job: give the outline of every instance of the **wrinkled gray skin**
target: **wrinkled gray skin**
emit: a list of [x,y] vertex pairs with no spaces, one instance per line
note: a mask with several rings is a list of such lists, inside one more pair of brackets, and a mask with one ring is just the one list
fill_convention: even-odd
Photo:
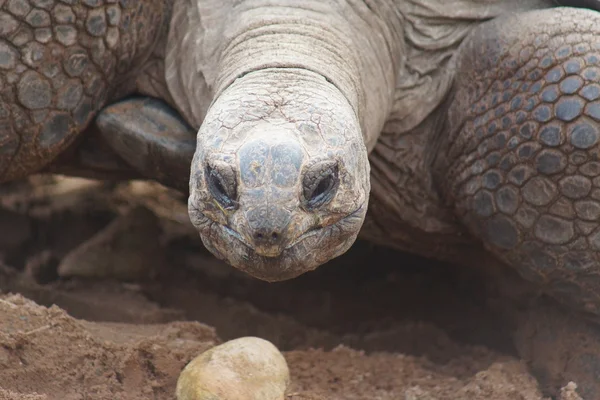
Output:
[[[259,2],[218,3],[199,1],[194,11],[174,12],[169,49],[166,64],[167,83],[175,105],[191,124],[199,127],[197,150],[192,165],[189,205],[191,219],[199,229],[204,243],[214,254],[254,276],[271,281],[293,278],[348,250],[358,234],[368,206],[370,186],[373,206],[362,235],[376,242],[432,256],[432,244],[436,247],[435,256],[448,260],[468,241],[454,236],[464,230],[435,188],[427,154],[437,128],[432,126],[438,118],[433,113],[447,95],[454,77],[451,63],[458,47],[477,23],[508,12],[549,6],[548,2],[538,1],[476,4],[470,1],[454,2],[453,6],[397,1],[379,1],[376,6],[360,1],[311,1],[270,3],[268,14]],[[323,162],[336,166],[335,184],[323,205],[311,208],[307,203],[311,190],[304,183],[305,175],[320,172],[311,167]],[[207,177],[209,167],[234,202],[229,207],[218,201]],[[290,156],[294,161],[283,187],[274,176]],[[296,146],[277,144],[282,138],[296,142]],[[273,132],[267,142],[257,132]],[[367,157],[370,151],[372,173],[369,177]],[[302,159],[295,149],[302,145]],[[266,150],[276,144],[280,150]]]
[[[501,262],[515,268],[525,278],[579,310],[600,316],[600,153],[600,13],[555,7],[551,0],[199,0],[100,1],[0,0],[0,181],[15,179],[51,166],[58,156],[76,147],[78,137],[92,137],[97,127],[106,141],[81,146],[79,158],[70,159],[76,169],[89,168],[101,176],[133,166],[145,175],[180,189],[189,182],[189,213],[206,246],[217,256],[249,274],[268,281],[288,279],[309,271],[346,251],[359,234],[373,242],[464,265]],[[567,377],[579,377],[587,398],[599,398],[600,333],[591,327],[584,341],[572,341],[567,352],[551,346],[540,351],[544,376],[556,387]],[[132,93],[156,97],[173,106],[186,122],[181,121],[155,103],[103,110],[95,127],[89,124],[100,109]],[[575,325],[557,323],[563,336],[584,335]],[[196,146],[191,145],[185,141],[186,123],[198,132]],[[557,332],[550,318],[546,327],[535,326],[529,340],[539,332]],[[96,150],[106,145],[121,157],[120,161]]]
[[[266,14],[261,2],[225,3],[198,2],[198,14],[174,12],[174,21],[183,29],[171,32],[171,41],[180,45],[172,47],[173,65],[167,53],[167,82],[178,108],[190,122],[201,125],[191,173],[189,207],[191,220],[198,228],[204,243],[214,254],[256,277],[272,281],[292,278],[316,267],[346,251],[357,237],[368,207],[369,179],[368,148],[373,146],[383,125],[393,95],[398,54],[391,54],[388,48],[398,39],[392,22],[379,18],[363,3],[303,1],[301,9],[292,2],[271,3]],[[215,97],[207,113],[203,113],[205,104],[189,101],[208,97],[202,87],[177,79],[169,80],[170,76],[183,76],[202,59],[201,76]],[[219,184],[230,199],[222,202],[214,187]],[[198,42],[206,53],[218,53],[219,57],[207,57],[195,49]],[[391,4],[382,4],[381,12],[395,10]],[[175,55],[194,54],[189,60]],[[371,22],[377,26],[376,31],[369,28]]]
[[[347,101],[336,88],[314,73],[298,69],[268,70],[243,76],[225,90],[212,106],[198,134],[198,144],[192,165],[189,205],[190,216],[205,244],[214,254],[256,277],[267,280],[287,279],[313,268],[346,251],[355,239],[366,213],[369,189],[367,152],[359,135],[360,127],[355,114]],[[293,93],[294,102],[281,97],[285,92]],[[222,200],[218,195],[221,191],[231,199]],[[250,90],[253,94],[251,99],[246,93]],[[319,198],[314,191],[322,192]]]

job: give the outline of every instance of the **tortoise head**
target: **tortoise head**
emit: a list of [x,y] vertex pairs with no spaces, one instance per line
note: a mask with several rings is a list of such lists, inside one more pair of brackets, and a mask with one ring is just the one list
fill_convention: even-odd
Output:
[[197,228],[205,245],[213,254],[255,277],[270,281],[289,279],[313,269],[344,252],[353,244],[362,225],[366,213],[370,186],[368,156],[354,109],[338,89],[319,75],[306,71],[290,69],[273,69],[249,73],[236,81],[215,99],[198,133],[198,140],[191,170],[189,208],[191,220]]

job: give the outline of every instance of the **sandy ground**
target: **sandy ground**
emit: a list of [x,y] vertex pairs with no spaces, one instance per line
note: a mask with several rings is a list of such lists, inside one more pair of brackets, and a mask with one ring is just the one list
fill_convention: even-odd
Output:
[[[486,306],[486,291],[477,272],[462,270],[358,242],[348,254],[296,280],[271,285],[249,278],[211,257],[186,225],[185,207],[141,184],[119,186],[82,181],[34,178],[31,182],[5,185],[0,189],[3,206],[0,210],[0,399],[173,399],[178,373],[192,358],[214,345],[230,339],[248,335],[266,338],[282,350],[291,370],[292,382],[286,398],[296,400],[341,399],[356,400],[543,399],[542,393],[525,362],[518,359],[511,337],[501,317]],[[574,385],[567,385],[559,397],[565,400],[579,399]]]

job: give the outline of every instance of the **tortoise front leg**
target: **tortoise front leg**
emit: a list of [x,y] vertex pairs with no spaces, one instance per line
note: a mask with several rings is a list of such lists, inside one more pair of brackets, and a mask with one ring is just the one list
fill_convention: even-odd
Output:
[[[445,130],[434,138],[435,159],[432,166],[437,184],[443,196],[473,235],[481,239],[486,248],[529,280],[541,285],[547,292],[564,302],[595,315],[600,315],[600,149],[600,12],[570,8],[556,8],[502,17],[476,28],[462,46],[456,60],[456,81],[448,103]],[[585,398],[600,398],[600,346],[575,347],[564,369],[562,377],[578,380]],[[594,326],[591,330],[600,338],[600,328]],[[548,337],[559,345],[559,336]],[[554,328],[545,328],[549,336]]]
[[148,97],[133,97],[113,104],[101,110],[94,122],[84,133],[82,137],[41,172],[63,174],[94,179],[111,180],[150,179],[155,180],[169,187],[187,193],[188,189],[191,164],[196,145],[195,132],[182,118],[178,113],[162,100]]
[[[178,113],[161,100],[145,97],[136,97],[118,102],[101,110],[92,126],[87,130],[84,138],[45,171],[99,179],[122,180],[129,178],[152,179],[187,194],[191,164],[196,143],[195,133],[183,120]],[[159,239],[160,229],[154,216],[149,212],[137,209],[117,219],[107,227],[73,250],[63,258],[58,268],[59,275],[63,277],[109,278],[126,280],[146,278],[155,271],[161,258]]]
[[120,2],[42,1],[14,0],[0,2],[0,182],[18,179],[41,170],[67,149],[88,126],[96,113],[114,93],[114,88],[126,79],[133,79],[155,45],[157,36],[164,33],[169,14],[168,1],[158,0]]

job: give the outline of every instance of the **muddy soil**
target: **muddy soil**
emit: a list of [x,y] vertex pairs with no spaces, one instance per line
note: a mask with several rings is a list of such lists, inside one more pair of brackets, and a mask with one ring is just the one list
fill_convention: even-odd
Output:
[[[174,399],[174,389],[179,372],[193,357],[216,344],[242,336],[258,336],[271,341],[282,351],[290,367],[292,382],[286,398],[296,400],[325,399],[374,400],[512,399],[535,400],[545,397],[525,362],[518,359],[509,330],[500,315],[488,307],[487,290],[481,274],[358,242],[347,254],[293,281],[270,284],[252,279],[211,257],[187,224],[184,205],[178,202],[177,195],[147,184],[110,184],[62,178],[38,177],[1,187],[0,232],[0,399]],[[565,383],[560,399],[579,399],[574,384]]]

